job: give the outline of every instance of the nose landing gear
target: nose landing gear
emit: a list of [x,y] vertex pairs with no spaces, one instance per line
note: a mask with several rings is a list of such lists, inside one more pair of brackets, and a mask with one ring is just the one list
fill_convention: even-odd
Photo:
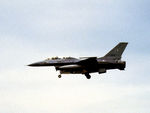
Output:
[[59,78],[63,77],[60,75],[62,74],[58,75],[58,79]]

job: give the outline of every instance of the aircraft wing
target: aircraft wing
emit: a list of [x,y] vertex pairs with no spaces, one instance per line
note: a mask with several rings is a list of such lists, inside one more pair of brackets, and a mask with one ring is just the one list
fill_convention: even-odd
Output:
[[67,70],[80,69],[84,69],[82,68],[87,69],[88,69],[89,72],[91,68],[92,69],[98,65],[97,58],[98,57],[85,57],[83,58],[84,57],[80,58],[80,60],[75,64],[67,65],[56,67],[56,70]]
[[82,65],[87,66],[94,65],[98,64],[97,59],[97,57],[86,57],[82,59],[80,59],[80,62],[79,60],[78,65]]

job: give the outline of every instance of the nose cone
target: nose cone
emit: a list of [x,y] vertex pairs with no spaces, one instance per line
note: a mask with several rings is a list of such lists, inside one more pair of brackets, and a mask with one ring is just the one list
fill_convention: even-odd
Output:
[[37,63],[33,63],[28,65],[26,66],[37,66]]
[[26,66],[34,66],[32,67],[37,66],[42,66],[46,63],[44,62],[35,62],[37,63],[33,63]]

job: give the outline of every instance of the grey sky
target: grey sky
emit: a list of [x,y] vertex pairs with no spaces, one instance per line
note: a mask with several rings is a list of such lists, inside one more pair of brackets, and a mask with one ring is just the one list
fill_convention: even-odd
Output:
[[[150,22],[150,1],[148,0],[83,0],[31,0],[7,0],[3,1],[0,1],[0,49],[1,53],[0,57],[1,61],[0,68],[0,112],[5,113],[34,113],[32,112],[41,113],[79,113],[83,112],[90,113],[98,112],[109,113],[146,113],[150,112],[149,108],[150,102],[150,79],[149,75],[150,59],[150,51],[149,47],[150,43],[150,34],[149,30]],[[78,75],[64,75],[61,80],[57,78],[58,72],[55,72],[54,68],[31,68],[24,66],[35,61],[42,60],[48,57],[57,56],[73,56],[77,57],[84,56],[103,56],[120,41],[130,42],[123,56],[123,60],[127,60],[127,66],[126,71],[118,71],[120,70],[109,71],[105,74],[99,75],[97,73],[93,74],[92,79],[87,81],[84,76]]]

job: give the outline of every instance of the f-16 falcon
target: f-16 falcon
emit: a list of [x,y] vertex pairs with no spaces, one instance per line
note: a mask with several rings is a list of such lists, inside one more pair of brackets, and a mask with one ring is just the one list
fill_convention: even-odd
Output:
[[60,71],[60,75],[57,76],[60,78],[61,78],[61,74],[81,74],[85,75],[87,79],[90,79],[91,77],[90,73],[93,73],[98,72],[99,74],[106,73],[107,70],[114,69],[124,70],[126,66],[126,62],[121,60],[122,54],[124,51],[128,43],[126,42],[121,42],[117,45],[109,52],[104,56],[99,58],[97,57],[79,57],[81,58],[66,57],[62,58],[56,57],[49,58],[43,61],[38,62],[27,65],[30,66],[54,66],[56,70],[56,71]]

